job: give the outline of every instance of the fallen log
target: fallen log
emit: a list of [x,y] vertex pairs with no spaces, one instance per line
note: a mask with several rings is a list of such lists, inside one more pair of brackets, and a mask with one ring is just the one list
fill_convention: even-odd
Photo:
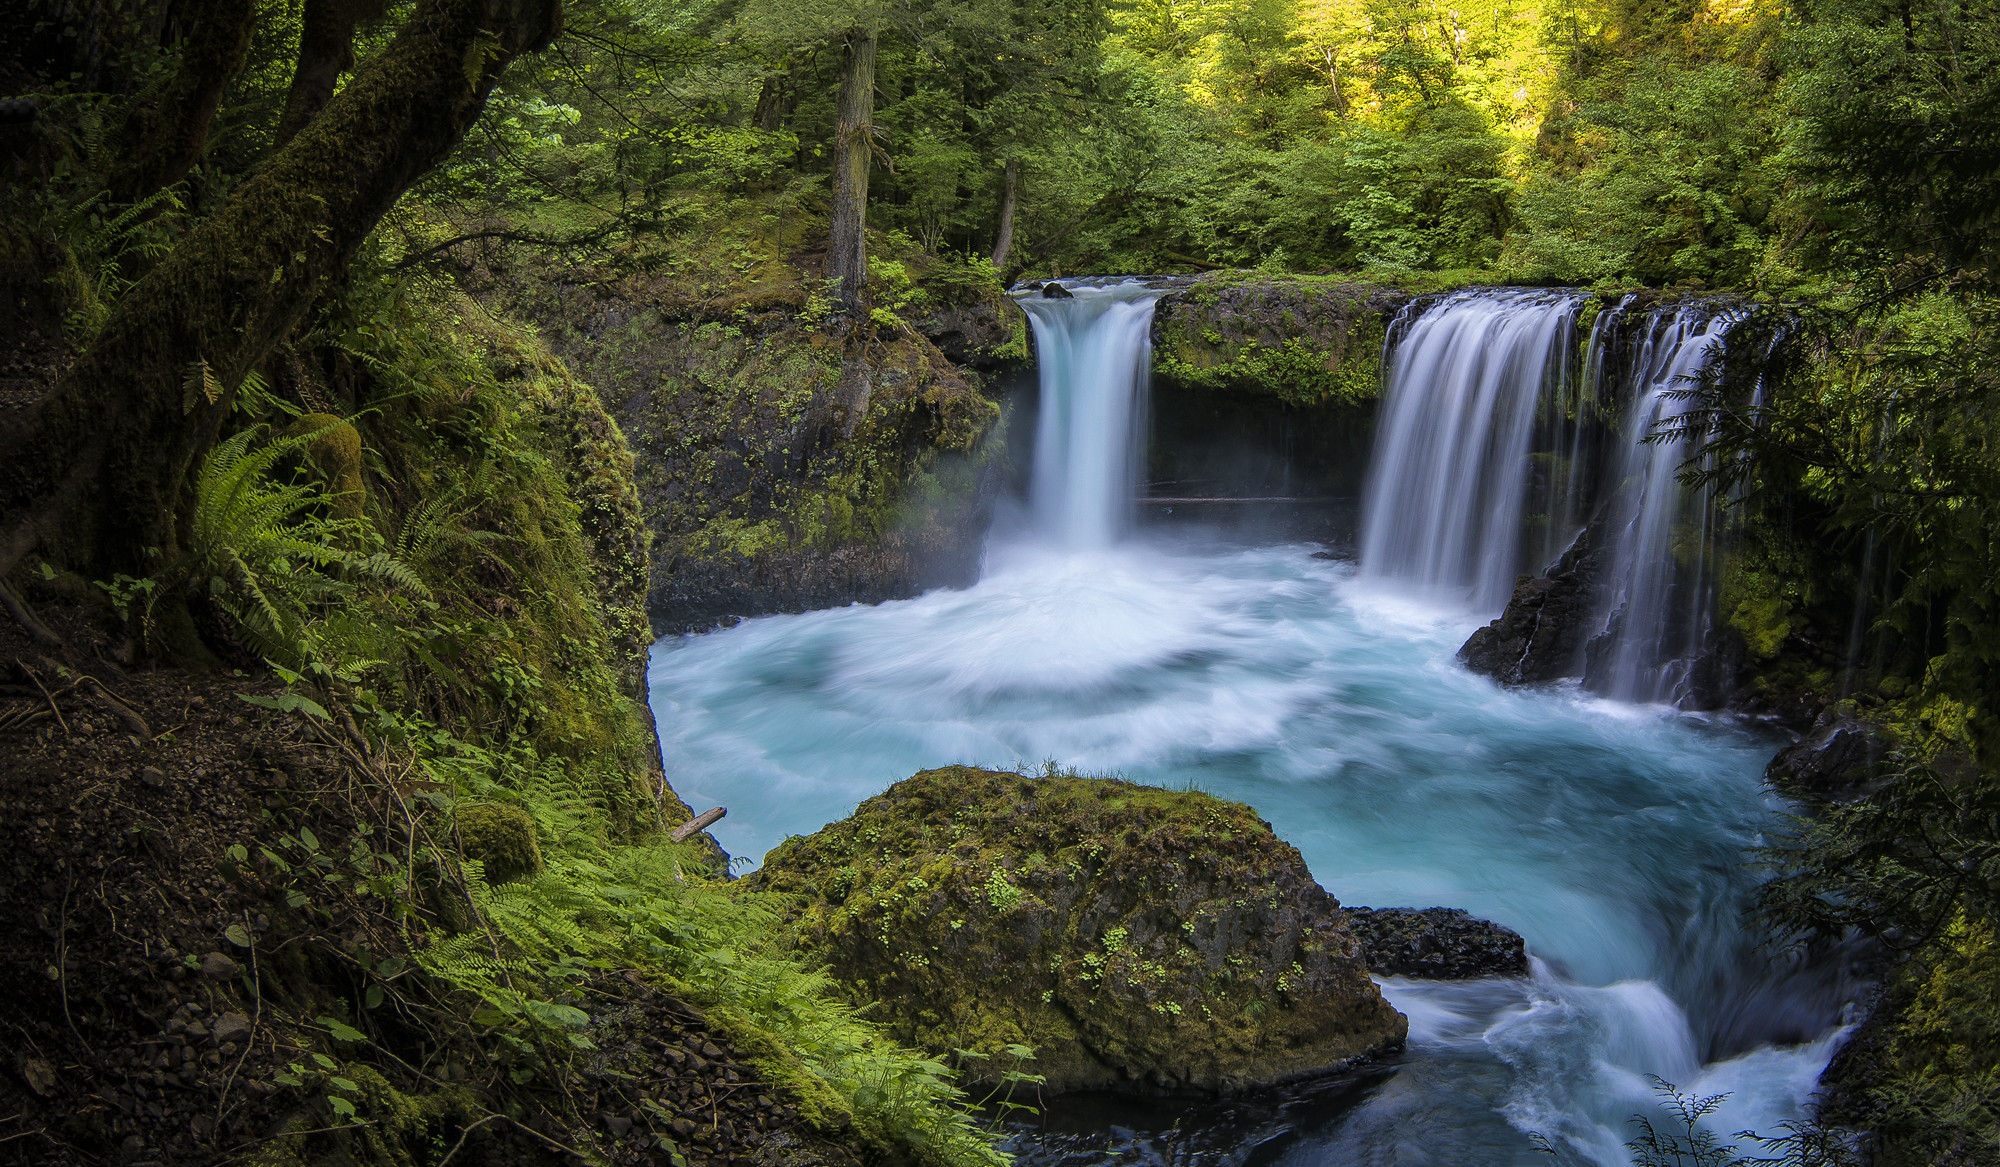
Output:
[[715,807],[697,816],[688,822],[670,831],[670,839],[675,842],[684,842],[726,816],[726,808]]

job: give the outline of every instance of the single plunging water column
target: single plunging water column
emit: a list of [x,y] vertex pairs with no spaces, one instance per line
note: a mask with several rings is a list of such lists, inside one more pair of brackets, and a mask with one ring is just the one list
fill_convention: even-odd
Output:
[[1582,294],[1528,289],[1473,289],[1451,294],[1410,322],[1385,356],[1383,403],[1364,502],[1360,562],[1363,579],[1409,585],[1482,611],[1498,611],[1511,593],[1516,572],[1536,405],[1550,381],[1567,378]]
[[1136,473],[1143,451],[1143,425],[1151,324],[1155,302],[1163,293],[1135,281],[1101,286],[1076,286],[1068,298],[1048,298],[1036,292],[1020,298],[1034,330],[1040,381],[1040,406],[1035,443],[1032,498],[1038,532],[1046,539],[1074,549],[1108,547],[1129,524]]

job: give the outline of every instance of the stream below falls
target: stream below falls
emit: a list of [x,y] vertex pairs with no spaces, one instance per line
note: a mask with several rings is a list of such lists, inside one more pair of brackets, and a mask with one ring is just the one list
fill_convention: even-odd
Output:
[[1796,1119],[1833,1047],[1851,987],[1835,967],[1804,965],[1760,943],[1741,919],[1757,878],[1745,855],[1785,811],[1759,780],[1776,741],[1752,727],[1596,698],[1575,687],[1509,692],[1460,668],[1453,655],[1477,618],[1424,606],[1302,546],[1247,546],[1185,529],[1088,549],[1033,539],[996,543],[977,586],[888,603],[751,619],[733,628],[659,643],[650,677],[669,776],[691,805],[730,808],[713,833],[733,855],[758,858],[788,834],[813,831],[915,770],[955,762],[1007,767],[1060,764],[1248,802],[1302,852],[1316,878],[1345,904],[1462,907],[1520,931],[1536,963],[1531,979],[1445,983],[1385,980],[1385,993],[1411,1020],[1411,1044],[1389,1070],[1325,1097],[1284,1097],[1232,1108],[1082,1099],[1059,1103],[1012,1147],[1021,1163],[1070,1165],[1195,1161],[1266,1166],[1545,1164],[1530,1135],[1548,1138],[1566,1163],[1627,1164],[1632,1114],[1658,1114],[1650,1074],[1697,1094],[1732,1093],[1710,1124],[1722,1135]]

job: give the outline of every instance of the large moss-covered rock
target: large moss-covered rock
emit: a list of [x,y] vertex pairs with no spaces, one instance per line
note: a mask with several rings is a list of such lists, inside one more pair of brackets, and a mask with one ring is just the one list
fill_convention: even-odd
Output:
[[1300,855],[1247,807],[1201,794],[1068,776],[1035,777],[956,766],[921,773],[864,802],[849,819],[776,848],[753,881],[792,897],[798,942],[831,971],[857,1002],[880,1001],[879,1015],[907,1042],[942,1055],[969,1049],[968,1078],[993,1082],[1015,1066],[1009,1045],[1031,1046],[1049,1092],[1104,1086],[1143,1091],[1226,1091],[1324,1073],[1403,1042],[1407,1022],[1379,995],[1335,899],[1314,883]]

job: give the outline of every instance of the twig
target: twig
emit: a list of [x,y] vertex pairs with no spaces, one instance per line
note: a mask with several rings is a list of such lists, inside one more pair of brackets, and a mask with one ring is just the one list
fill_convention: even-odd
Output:
[[490,1121],[507,1117],[498,1113],[491,1113],[466,1126],[455,1144],[438,1162],[434,1167],[444,1167],[457,1153],[462,1148],[472,1131]]
[[33,682],[38,690],[42,692],[58,722],[62,727],[66,736],[70,736],[72,732],[63,718],[53,698],[42,684],[37,674],[16,657],[15,663]]
[[257,970],[256,950],[253,942],[249,948],[251,987],[253,999],[253,1011],[250,1030],[244,1040],[244,1048],[228,1074],[219,1095],[216,1122],[216,1129],[221,1131],[224,1117],[227,1110],[227,1098],[235,1077],[253,1049],[261,1016],[261,983]]
[[67,919],[68,904],[73,888],[74,878],[73,873],[66,873],[65,890],[59,914],[56,954],[57,981],[66,1022],[84,1049],[94,1057],[94,1049],[77,1028],[72,1018],[67,994],[66,944],[68,926]]
[[79,678],[79,684],[83,681],[88,681],[96,687],[99,693],[129,730],[144,740],[149,740],[153,737],[149,725],[141,715],[127,703],[110,690],[101,680],[90,674],[84,673]]

